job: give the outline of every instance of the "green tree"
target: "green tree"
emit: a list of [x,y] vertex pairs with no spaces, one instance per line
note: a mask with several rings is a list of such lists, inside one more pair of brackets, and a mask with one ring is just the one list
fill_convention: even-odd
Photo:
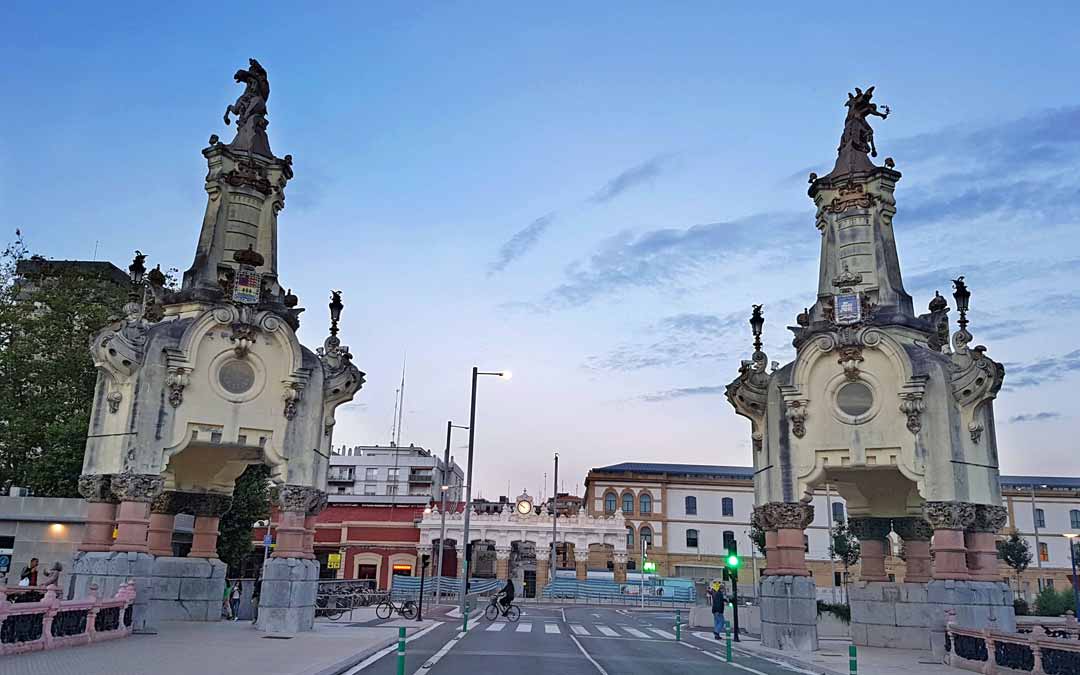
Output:
[[849,568],[858,562],[861,552],[861,545],[848,526],[847,522],[838,522],[833,525],[831,542],[829,548],[830,555],[840,560],[844,568],[843,578],[845,602],[847,602],[847,583],[849,575]]
[[[29,486],[37,496],[78,497],[77,481],[81,472],[85,442],[97,376],[88,348],[89,338],[121,312],[131,286],[84,268],[53,264],[38,256],[31,256],[20,236],[0,254],[0,486]],[[35,275],[20,279],[17,265],[20,261],[34,262]]]
[[1035,604],[1036,609],[1035,614],[1039,616],[1052,617],[1062,616],[1068,610],[1075,610],[1074,606],[1075,602],[1072,590],[1071,588],[1061,591],[1057,591],[1050,587],[1044,587],[1039,593],[1036,599]]
[[248,466],[235,483],[233,498],[230,508],[220,520],[217,548],[219,558],[229,566],[229,576],[239,576],[244,558],[252,551],[252,529],[255,521],[269,518],[271,507],[270,467],[262,464]]
[[1027,542],[1014,532],[1009,538],[999,545],[999,557],[1011,568],[1015,571],[1017,584],[1016,583],[1017,594],[1022,591],[1021,576],[1031,563],[1033,557]]
[[765,531],[760,528],[756,523],[752,523],[749,533],[749,537],[762,556],[766,556],[766,543]]

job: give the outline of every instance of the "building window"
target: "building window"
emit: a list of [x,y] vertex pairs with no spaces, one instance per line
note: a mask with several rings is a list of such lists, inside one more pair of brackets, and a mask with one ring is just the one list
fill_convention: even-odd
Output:
[[1048,544],[1044,542],[1040,542],[1038,548],[1039,560],[1043,562],[1049,562]]
[[634,511],[634,496],[630,493],[624,493],[622,497],[622,510],[624,514],[632,514]]
[[834,587],[838,587],[842,586],[842,572],[834,572],[833,577]]
[[398,486],[395,482],[391,484],[387,484],[386,489],[386,495],[398,495]]
[[338,486],[336,489],[336,493],[339,494],[345,494],[345,487],[343,486]]
[[387,470],[387,481],[395,483],[400,480],[400,468],[391,468]]
[[616,511],[616,505],[617,501],[616,497],[614,493],[609,493],[605,495],[604,501],[604,505],[605,513],[609,514],[614,514]]
[[376,495],[376,484],[364,484],[363,493],[366,496],[372,496]]
[[809,553],[809,539],[808,535],[803,534],[803,541],[804,551],[805,553]]
[[733,503],[733,499],[729,497],[724,497],[722,500],[722,517],[732,517],[734,512]]
[[633,526],[627,526],[626,531],[626,545],[628,550],[634,550],[634,541],[635,539]]
[[1045,513],[1043,509],[1037,508],[1035,511],[1035,523],[1036,527],[1041,528],[1046,528]]
[[688,529],[686,532],[686,546],[689,548],[698,548],[698,530],[694,529]]
[[841,502],[835,502],[831,504],[833,522],[844,524],[846,518],[845,515],[844,504]]
[[1071,527],[1073,529],[1080,529],[1080,510],[1074,509],[1070,511]]
[[640,530],[640,538],[643,544],[652,547],[652,532],[650,527],[646,526],[642,526]]
[[639,514],[648,514],[652,512],[651,505],[651,496],[647,494],[642,494],[639,498]]
[[722,533],[723,548],[724,546],[725,551],[731,548],[735,545],[735,535],[734,531],[726,530]]
[[373,482],[378,480],[378,468],[366,468],[366,481]]
[[685,515],[697,515],[697,502],[696,497],[692,496],[686,496],[685,499]]

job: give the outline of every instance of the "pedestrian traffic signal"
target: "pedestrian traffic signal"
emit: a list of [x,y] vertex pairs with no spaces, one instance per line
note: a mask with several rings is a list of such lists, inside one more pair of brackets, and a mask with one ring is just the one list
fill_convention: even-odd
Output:
[[656,572],[656,563],[651,561],[646,561],[643,565],[643,572]]
[[740,565],[740,560],[737,554],[729,554],[726,559],[726,565],[728,568],[737,569]]

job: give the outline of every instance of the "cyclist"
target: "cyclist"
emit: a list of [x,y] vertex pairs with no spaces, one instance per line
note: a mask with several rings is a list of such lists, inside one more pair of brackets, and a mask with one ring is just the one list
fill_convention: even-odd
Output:
[[505,586],[503,588],[496,596],[498,598],[504,614],[512,603],[515,597],[515,588],[512,580],[508,579]]

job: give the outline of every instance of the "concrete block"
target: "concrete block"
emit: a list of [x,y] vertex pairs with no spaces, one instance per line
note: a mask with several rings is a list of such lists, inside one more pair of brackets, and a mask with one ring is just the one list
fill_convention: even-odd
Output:
[[896,603],[884,601],[877,601],[871,602],[861,601],[851,603],[851,613],[853,622],[875,625],[895,626],[897,622],[896,611]]
[[934,614],[940,612],[940,609],[936,606],[923,603],[900,603],[895,606],[895,611],[896,625],[903,627],[920,627],[928,630],[932,624]]
[[195,621],[220,620],[220,610],[221,604],[203,600],[174,600],[172,601],[157,601],[153,603],[156,618],[160,621],[172,620]]
[[146,553],[128,553],[128,558],[130,574],[134,576],[148,577],[153,575],[154,556]]
[[853,622],[850,625],[850,631],[852,642],[859,646],[867,646],[867,638],[868,626],[865,624],[860,624]]
[[850,601],[880,601],[883,599],[882,592],[882,586],[880,582],[860,582],[848,584],[848,596]]
[[926,629],[913,627],[902,627],[868,626],[867,635],[867,646],[874,647],[883,647],[897,649],[912,649],[925,650],[930,649],[930,634]]
[[307,607],[314,606],[317,593],[318,585],[318,581],[304,581],[292,583],[291,596],[288,606],[295,607]]
[[951,580],[933,580],[927,583],[927,602],[935,604],[952,604],[954,601],[954,594],[953,594],[955,582]]
[[218,559],[211,559],[207,561],[209,563],[211,570],[210,578],[221,579],[225,579],[228,567],[227,564]]
[[151,593],[152,600],[178,600],[180,597],[180,589],[181,579],[173,577],[154,577]]
[[295,567],[296,559],[278,558],[268,558],[264,564],[262,577],[264,581],[277,580],[281,579],[288,580],[291,578],[291,569]]
[[211,566],[209,561],[201,558],[160,557],[155,560],[153,567],[153,575],[160,577],[193,578],[211,578]]
[[816,651],[818,647],[818,639],[816,626],[798,626],[770,624],[762,623],[762,644],[767,647],[788,651],[798,651],[803,652]]
[[785,577],[785,579],[791,579],[790,592],[793,597],[808,599],[816,601],[817,594],[816,591],[816,585],[812,577]]
[[278,607],[264,609],[260,607],[256,628],[262,632],[291,634],[311,630],[314,622],[314,607],[300,608],[288,608]]
[[[180,578],[179,600],[210,600],[215,587],[214,580],[207,578]],[[219,602],[223,596],[224,589],[223,586],[216,596]]]
[[907,603],[927,603],[927,589],[925,584],[913,583],[904,583],[900,585],[900,601]]
[[793,625],[810,626],[814,626],[816,632],[817,620],[817,611],[816,600],[800,599],[791,599],[788,604],[788,623]]

